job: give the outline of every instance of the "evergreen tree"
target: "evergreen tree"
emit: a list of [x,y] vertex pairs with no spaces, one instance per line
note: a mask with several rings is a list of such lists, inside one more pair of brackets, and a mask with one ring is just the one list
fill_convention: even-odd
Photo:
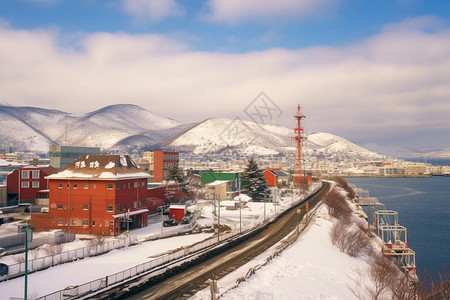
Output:
[[252,157],[248,162],[247,166],[241,177],[242,187],[243,192],[250,196],[253,200],[258,201],[262,200],[266,197],[267,189],[267,182],[264,178],[263,172],[259,168],[256,161]]
[[186,188],[187,182],[186,177],[183,172],[179,167],[174,167],[169,170],[169,174],[168,179],[170,181],[175,181],[183,191],[183,192],[187,193]]

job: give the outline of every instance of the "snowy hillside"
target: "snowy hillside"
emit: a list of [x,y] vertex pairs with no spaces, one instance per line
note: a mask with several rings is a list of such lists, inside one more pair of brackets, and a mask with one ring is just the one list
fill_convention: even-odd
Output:
[[264,155],[275,154],[285,151],[282,148],[290,146],[289,135],[291,131],[287,128],[279,126],[267,125],[262,126],[253,122],[241,120],[234,120],[223,118],[206,119],[190,130],[181,135],[170,143],[170,147],[177,149],[184,149],[192,151],[196,154],[218,152],[226,148],[230,148],[238,150],[246,154]]
[[0,106],[0,139],[2,147],[12,145],[19,150],[24,150],[40,152],[43,148],[47,152],[48,146],[58,140],[64,132],[64,123],[71,120],[70,114],[55,110],[51,110],[29,107]]
[[[267,155],[283,153],[294,153],[295,149],[295,145],[292,140],[293,130],[282,126],[272,125],[260,125],[252,122],[241,120],[232,120],[224,118],[215,118],[206,120],[173,140],[169,145],[173,149],[192,151],[196,154],[209,153],[217,153],[226,150],[238,150],[243,153],[253,155]],[[370,151],[354,144],[345,139],[335,135],[327,133],[315,133],[309,135],[305,143],[305,151],[308,155],[323,154],[332,157],[336,156],[349,158],[353,157],[361,159],[373,159],[382,157],[378,154]]]
[[[0,106],[0,142],[2,147],[10,145],[17,151],[30,151],[47,154],[49,145],[54,144],[99,147],[105,152],[139,153],[150,148],[172,148],[181,151],[188,151],[198,155],[207,154],[220,154],[226,151],[231,152],[238,152],[243,155],[264,155],[293,154],[295,150],[295,145],[292,140],[293,130],[282,126],[274,125],[262,125],[239,119],[233,120],[225,118],[211,118],[199,123],[187,124],[181,124],[174,120],[157,114],[135,105],[125,104],[106,106],[96,111],[87,113],[81,116],[74,116],[68,113],[60,111],[29,107]],[[343,138],[327,133],[315,133],[309,135],[305,143],[305,153],[309,155],[325,155],[329,158],[370,159],[376,159],[382,156],[356,145]]]
[[321,153],[330,157],[333,157],[337,155],[341,157],[345,156],[363,159],[378,159],[384,156],[377,153],[370,151],[355,144],[341,137],[332,134],[320,132],[318,133],[314,133],[309,135],[305,142],[305,150],[307,154],[312,155]]
[[3,146],[12,145],[18,151],[32,151],[40,153],[47,153],[50,144],[63,144],[83,146],[98,146],[104,151],[110,150],[117,143],[134,136],[141,136],[141,139],[134,138],[133,140],[143,140],[147,143],[156,143],[167,137],[164,132],[172,133],[170,129],[178,127],[180,123],[172,119],[164,117],[135,105],[122,104],[118,105],[112,105],[90,113],[77,117],[61,111],[29,107],[0,106],[0,140]]

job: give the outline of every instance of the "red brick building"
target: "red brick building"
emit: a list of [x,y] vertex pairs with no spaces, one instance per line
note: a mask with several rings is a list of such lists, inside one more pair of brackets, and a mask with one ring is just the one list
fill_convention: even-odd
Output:
[[49,181],[49,214],[32,214],[31,225],[38,231],[54,229],[63,229],[82,234],[118,235],[127,229],[127,222],[130,229],[147,226],[148,211],[147,206],[147,183],[150,175],[141,171],[129,156],[115,155],[87,155],[75,161],[59,172],[47,177]]
[[152,176],[153,174],[153,182],[163,182],[163,180],[167,180],[169,175],[169,170],[175,167],[178,167],[179,161],[179,153],[176,151],[157,150],[155,151],[149,151],[143,153],[143,159],[144,159],[150,162],[149,171]]
[[53,174],[57,172],[57,170],[50,166],[37,166],[29,165],[13,171],[7,175],[7,191],[9,199],[18,199],[19,203],[23,201],[30,203],[34,203],[36,196],[38,191],[48,189],[48,181],[45,177]]

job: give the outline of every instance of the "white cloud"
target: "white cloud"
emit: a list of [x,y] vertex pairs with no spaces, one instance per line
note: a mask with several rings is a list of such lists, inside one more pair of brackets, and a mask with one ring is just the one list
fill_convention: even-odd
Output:
[[217,21],[222,21],[228,23],[235,23],[250,20],[261,22],[273,19],[288,18],[295,18],[308,19],[314,17],[321,17],[335,11],[338,5],[338,0],[315,0],[313,1],[307,0],[225,0],[209,0],[208,5],[210,11],[205,18]]
[[[421,18],[386,27],[383,32],[362,42],[344,47],[315,47],[295,50],[277,49],[237,54],[191,51],[188,46],[162,35],[131,35],[123,33],[102,33],[88,34],[80,38],[81,49],[61,48],[61,40],[65,39],[56,32],[43,30],[16,30],[10,27],[0,27],[0,99],[13,105],[26,105],[53,108],[76,113],[84,113],[113,103],[134,103],[161,114],[186,122],[198,121],[209,117],[224,116],[232,118],[244,115],[243,110],[262,90],[285,112],[280,121],[283,125],[293,126],[293,117],[297,103],[301,104],[306,115],[305,126],[307,131],[328,131],[354,140],[371,141],[388,138],[398,138],[438,130],[450,133],[450,87],[448,83],[450,76],[450,30],[428,16],[428,23]],[[441,136],[436,139],[450,141],[450,136]],[[403,30],[405,24],[414,29]]]
[[122,0],[122,5],[125,12],[135,17],[136,20],[140,22],[147,21],[158,21],[166,17],[183,15],[184,11],[183,7],[174,0]]

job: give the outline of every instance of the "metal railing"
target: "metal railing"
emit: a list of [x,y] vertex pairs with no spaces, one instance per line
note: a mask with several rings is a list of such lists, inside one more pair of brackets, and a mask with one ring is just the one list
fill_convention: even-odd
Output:
[[[190,254],[198,252],[207,248],[221,243],[229,239],[242,234],[238,229],[227,233],[221,233],[219,239],[216,236],[190,246],[181,249],[171,253],[167,253],[148,261],[119,272],[79,285],[70,286],[50,294],[37,298],[37,300],[58,300],[74,298],[81,298],[85,296],[96,292],[100,290],[123,282],[136,276],[161,266],[177,260]],[[171,231],[147,236],[132,236],[133,240],[128,244],[131,245],[160,238],[172,236],[192,230],[196,223],[192,221],[188,226]],[[301,195],[301,197],[291,202],[291,207],[296,205],[307,197],[307,195]],[[282,212],[281,210],[265,220],[267,222]],[[318,185],[310,194],[314,193],[322,187]],[[83,248],[83,255],[86,248],[90,250],[91,246]],[[93,254],[89,252],[89,256],[101,254],[99,253]],[[114,248],[108,248],[109,249],[101,253],[107,252]],[[259,226],[263,224],[264,220],[262,219]],[[98,244],[96,247],[103,246]],[[75,251],[80,251],[80,249],[76,249]]]

